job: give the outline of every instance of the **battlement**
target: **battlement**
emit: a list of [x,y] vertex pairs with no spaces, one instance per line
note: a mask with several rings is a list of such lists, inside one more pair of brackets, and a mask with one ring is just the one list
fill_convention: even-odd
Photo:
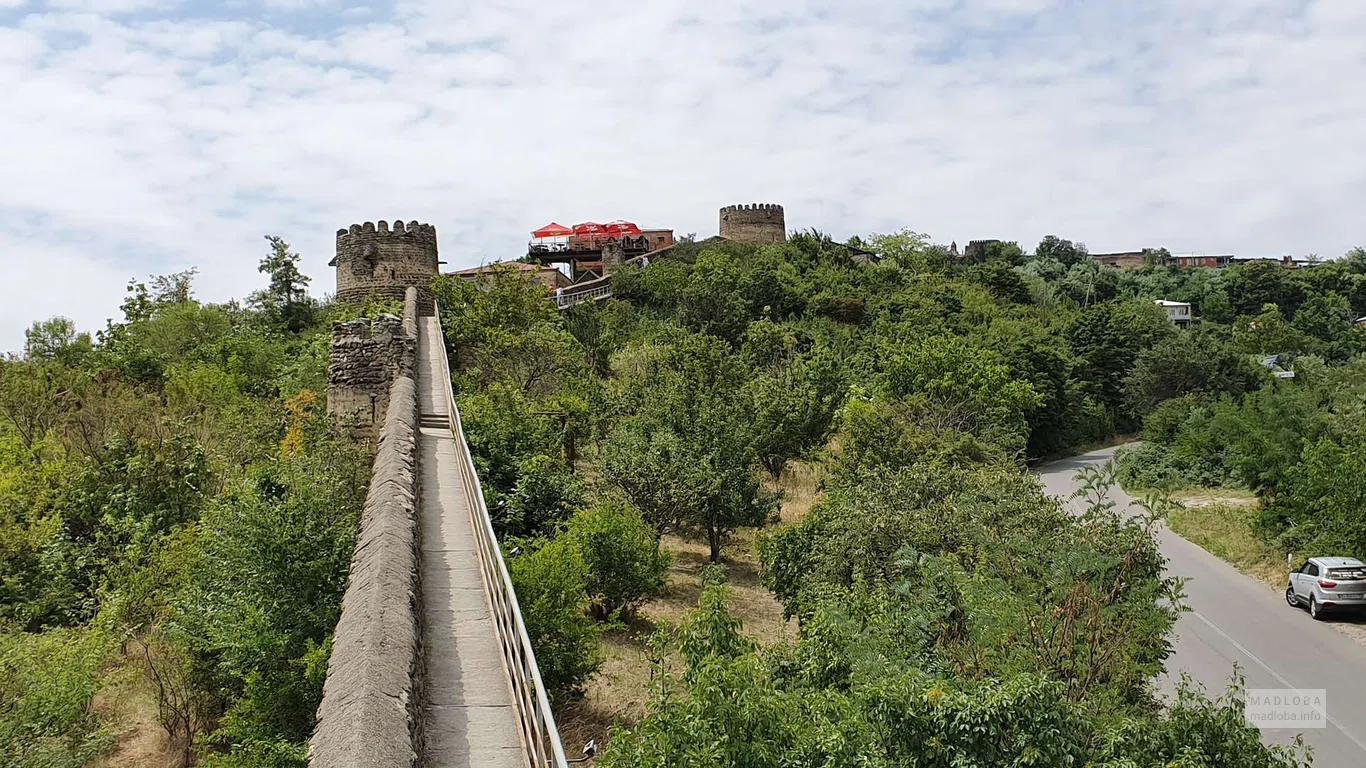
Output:
[[767,203],[753,203],[727,206],[720,209],[719,233],[721,237],[738,242],[757,244],[784,242],[786,238],[785,215],[782,205]]
[[340,301],[362,304],[369,295],[378,295],[394,300],[403,300],[405,287],[413,286],[419,290],[419,306],[425,316],[431,314],[432,300],[430,287],[439,270],[436,227],[414,220],[406,223],[399,219],[391,223],[381,220],[351,226],[337,231],[336,256],[330,264],[337,268],[337,296]]
[[783,206],[778,204],[764,203],[754,203],[752,204],[742,204],[727,206],[720,209],[722,214],[750,211],[764,211],[775,212],[779,214],[783,214]]
[[434,245],[437,237],[434,225],[421,223],[415,220],[406,223],[401,220],[394,220],[391,228],[388,222],[381,220],[377,222],[366,222],[362,224],[353,224],[348,228],[337,230],[338,247],[341,248],[345,239],[359,237],[368,240],[386,237],[402,237],[429,241]]

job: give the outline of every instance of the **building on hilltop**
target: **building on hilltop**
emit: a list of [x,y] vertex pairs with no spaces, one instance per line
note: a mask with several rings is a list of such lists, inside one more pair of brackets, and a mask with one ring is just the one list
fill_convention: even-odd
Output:
[[1141,250],[1136,252],[1125,252],[1094,254],[1090,254],[1092,261],[1101,265],[1114,267],[1123,270],[1130,270],[1144,266],[1145,260],[1145,253]]
[[337,232],[335,257],[328,264],[336,268],[337,300],[349,303],[361,303],[372,294],[402,302],[406,287],[415,286],[419,293],[419,311],[425,315],[431,314],[433,301],[430,287],[439,270],[436,229],[430,224],[395,220],[391,229],[389,223],[382,220],[375,223],[354,224]]
[[1232,255],[1219,255],[1193,254],[1172,254],[1167,261],[1169,266],[1185,268],[1212,268],[1219,269],[1228,266],[1234,258]]
[[1003,242],[998,239],[971,240],[963,250],[963,259],[971,263],[985,261],[988,247]]
[[495,262],[495,263],[462,270],[448,274],[477,284],[484,277],[497,270],[512,270],[524,275],[528,275],[534,280],[551,289],[570,286],[572,282],[565,272],[555,267],[536,263],[518,262]]
[[1258,261],[1279,261],[1286,269],[1295,269],[1315,266],[1321,262],[1317,259],[1305,258],[1298,258],[1288,255],[1284,255],[1279,257],[1265,256],[1239,257],[1231,257],[1231,262],[1242,264]]
[[558,264],[566,265],[568,278],[574,283],[600,278],[626,261],[674,245],[674,235],[672,229],[642,228],[631,222],[619,220],[604,224],[585,222],[569,227],[553,222],[532,232],[526,254],[543,267]]
[[719,210],[719,237],[736,242],[752,244],[765,244],[783,242],[787,240],[784,209],[781,205],[763,203],[726,206]]

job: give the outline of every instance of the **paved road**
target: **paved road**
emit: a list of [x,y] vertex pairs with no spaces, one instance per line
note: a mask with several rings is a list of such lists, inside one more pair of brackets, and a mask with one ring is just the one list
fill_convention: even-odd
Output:
[[[1359,768],[1366,765],[1366,648],[1329,626],[1313,621],[1304,610],[1289,607],[1278,593],[1164,528],[1157,534],[1171,573],[1188,579],[1186,593],[1191,610],[1177,621],[1175,653],[1168,661],[1167,690],[1172,690],[1172,681],[1184,671],[1214,694],[1224,691],[1235,662],[1243,672],[1248,688],[1326,689],[1327,728],[1305,730],[1305,741],[1314,747],[1314,768]],[[1075,488],[1074,475],[1081,466],[1100,464],[1112,458],[1115,449],[1110,448],[1043,465],[1036,471],[1049,494],[1067,498]],[[1263,737],[1278,743],[1289,743],[1296,733],[1288,730],[1266,730]],[[1111,494],[1120,511],[1129,507],[1132,498],[1116,487]]]

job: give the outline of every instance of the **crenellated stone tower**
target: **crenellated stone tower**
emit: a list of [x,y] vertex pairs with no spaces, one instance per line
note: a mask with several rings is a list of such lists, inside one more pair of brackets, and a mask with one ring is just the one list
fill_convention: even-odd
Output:
[[720,209],[719,233],[721,237],[742,243],[763,244],[786,241],[786,233],[784,211],[782,205],[759,203],[755,204],[726,206]]
[[354,224],[337,232],[335,258],[329,264],[337,269],[337,300],[352,303],[362,303],[371,293],[402,302],[406,286],[417,287],[419,295],[419,312],[423,315],[431,315],[433,302],[430,286],[439,271],[436,229],[433,225],[395,220],[391,229],[388,222]]
[[431,286],[439,271],[436,230],[432,225],[395,220],[392,227],[384,221],[354,224],[337,232],[335,259],[329,264],[337,269],[337,299],[358,305],[372,294],[404,303],[403,318],[382,314],[374,318],[334,323],[330,351],[327,400],[328,412],[340,418],[356,437],[374,437],[385,418],[391,385],[402,372],[411,372],[415,367],[417,317],[431,315],[435,309]]

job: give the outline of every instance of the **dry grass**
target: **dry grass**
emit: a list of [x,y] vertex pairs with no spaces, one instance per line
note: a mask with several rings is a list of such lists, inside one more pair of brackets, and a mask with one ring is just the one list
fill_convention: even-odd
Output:
[[1258,509],[1257,499],[1250,493],[1231,490],[1218,489],[1173,493],[1173,498],[1181,502],[1181,507],[1170,512],[1167,522],[1173,531],[1242,571],[1273,587],[1279,587],[1284,583],[1286,570],[1285,554],[1274,550],[1258,538],[1252,530],[1253,519]]
[[118,733],[117,741],[108,753],[88,764],[88,768],[174,768],[180,765],[181,752],[171,741],[166,731],[159,722],[156,699],[136,661],[127,661],[123,669],[111,676],[110,681],[96,696],[92,704],[95,710],[112,722]]
[[[706,544],[666,535],[661,544],[673,557],[663,594],[643,606],[638,617],[627,628],[606,632],[602,639],[605,660],[598,675],[587,684],[584,697],[558,707],[557,718],[567,753],[573,758],[589,738],[604,744],[611,725],[629,726],[644,715],[649,696],[650,664],[645,642],[658,627],[678,621],[695,608],[702,589],[700,571],[709,562]],[[783,621],[781,605],[761,583],[755,541],[759,532],[755,529],[741,529],[724,545],[723,560],[733,592],[729,609],[743,621],[745,633],[764,644],[796,639],[796,622]],[[819,498],[820,467],[795,461],[783,475],[780,486],[784,494],[779,524],[789,524],[805,517]]]

